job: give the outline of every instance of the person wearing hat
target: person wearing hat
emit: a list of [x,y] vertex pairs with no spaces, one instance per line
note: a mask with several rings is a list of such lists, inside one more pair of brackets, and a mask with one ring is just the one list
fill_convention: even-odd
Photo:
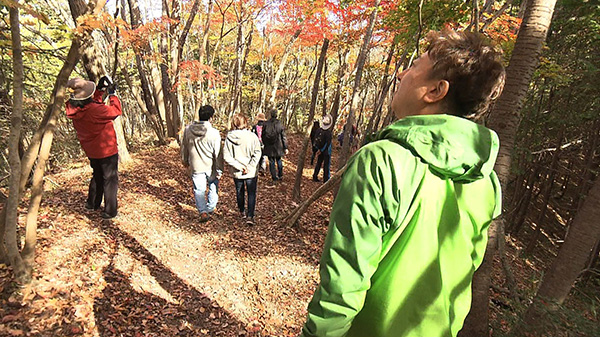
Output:
[[[66,105],[66,116],[71,119],[81,146],[89,159],[93,172],[88,191],[88,196],[84,207],[89,210],[98,210],[104,198],[104,210],[101,215],[105,219],[111,219],[117,216],[118,164],[118,152],[116,135],[112,121],[122,114],[120,100],[115,94],[115,86],[109,78],[104,75],[97,85],[93,82],[78,78],[71,79],[67,83],[67,87],[73,91]],[[109,96],[109,104],[103,104],[102,97],[106,91]]]
[[329,181],[330,175],[331,151],[332,145],[332,133],[331,128],[333,124],[333,119],[331,115],[327,114],[321,118],[319,127],[315,135],[313,145],[317,150],[317,162],[314,169],[313,176],[313,181],[319,182],[318,175],[322,165],[323,167],[323,182]]

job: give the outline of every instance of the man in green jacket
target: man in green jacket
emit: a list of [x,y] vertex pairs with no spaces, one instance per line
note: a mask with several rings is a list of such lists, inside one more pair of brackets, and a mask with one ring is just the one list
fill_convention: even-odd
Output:
[[501,193],[498,180],[493,170],[499,144],[497,135],[493,131],[471,121],[481,116],[502,90],[505,74],[499,53],[476,33],[447,31],[430,33],[428,50],[416,60],[411,67],[398,75],[398,86],[391,105],[395,114],[400,120],[375,135],[374,139],[351,158],[331,212],[329,228],[320,264],[321,281],[308,307],[308,319],[302,330],[302,336],[411,337],[441,337],[457,335],[470,308],[472,275],[482,262],[487,240],[487,230],[493,218],[499,215],[501,208]]

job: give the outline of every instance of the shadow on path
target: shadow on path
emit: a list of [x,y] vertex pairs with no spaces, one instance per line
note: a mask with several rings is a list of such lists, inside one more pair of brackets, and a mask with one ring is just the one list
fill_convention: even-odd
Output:
[[132,288],[129,278],[114,266],[113,261],[104,269],[103,274],[106,284],[102,297],[96,298],[94,302],[94,310],[97,326],[101,336],[199,336],[203,335],[216,336],[251,336],[246,332],[245,325],[204,294],[182,280],[147,250],[134,238],[121,230],[112,221],[102,221],[99,227],[107,236],[107,241],[116,247],[120,246],[128,249],[132,256],[146,266],[161,287],[171,295],[176,303],[171,303],[160,297],[147,292],[140,292]]

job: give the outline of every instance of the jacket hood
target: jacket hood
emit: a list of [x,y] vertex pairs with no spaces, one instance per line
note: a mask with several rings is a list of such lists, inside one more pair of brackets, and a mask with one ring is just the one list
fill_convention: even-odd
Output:
[[240,145],[243,141],[244,133],[246,132],[250,132],[247,130],[233,130],[229,132],[228,133],[226,138],[228,140],[235,145]]
[[211,124],[207,121],[196,121],[191,124],[190,123],[189,129],[192,134],[197,137],[203,137],[206,135],[208,128]]
[[396,122],[375,135],[374,140],[387,139],[398,143],[409,150],[429,165],[432,172],[443,178],[447,178],[460,183],[471,182],[487,176],[492,172],[499,149],[499,140],[495,132],[483,126],[463,118],[449,115],[429,115],[425,116],[410,116]]

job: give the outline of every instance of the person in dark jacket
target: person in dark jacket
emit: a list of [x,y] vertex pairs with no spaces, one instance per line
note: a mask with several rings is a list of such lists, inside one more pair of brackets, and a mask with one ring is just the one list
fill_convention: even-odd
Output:
[[[115,86],[108,77],[104,76],[100,79],[98,86],[93,82],[78,78],[68,80],[67,85],[73,92],[66,105],[66,115],[72,121],[81,145],[89,160],[93,171],[93,177],[90,182],[85,208],[89,210],[98,210],[104,198],[104,210],[101,215],[105,219],[111,219],[117,216],[118,164],[118,151],[116,135],[112,121],[122,114],[120,101],[115,92]],[[102,97],[106,90],[109,95],[109,105],[102,103]]]
[[[282,180],[283,174],[283,168],[282,157],[289,152],[288,151],[287,142],[284,129],[281,123],[277,118],[277,109],[270,109],[270,119],[265,122],[262,134],[262,139],[264,146],[264,154],[269,158],[269,167],[272,179],[274,181]],[[277,164],[277,169],[275,168],[275,164]]]
[[313,181],[319,182],[318,175],[322,165],[323,167],[323,182],[329,181],[330,175],[331,150],[332,146],[332,132],[331,128],[333,124],[333,118],[328,114],[321,119],[320,125],[315,133],[315,138],[313,146],[317,148],[317,162],[314,169],[313,176]]
[[315,120],[311,129],[310,138],[312,149],[311,161],[311,165],[314,165],[314,159],[318,151],[318,149],[315,145],[315,137],[320,127],[319,120]]
[[261,146],[261,155],[258,166],[259,171],[262,175],[266,171],[266,167],[268,158],[267,159],[264,155],[263,150],[264,146],[262,142],[262,131],[264,127],[264,124],[266,120],[264,113],[260,112],[262,113],[258,113],[256,117],[257,122],[258,123],[253,126],[251,131],[256,134],[259,139]]
[[[199,212],[201,222],[208,221],[218,202],[218,185],[223,169],[223,162],[221,148],[221,138],[218,130],[213,127],[209,121],[214,114],[214,108],[209,105],[204,105],[199,110],[198,115],[199,121],[194,122],[186,127],[181,145],[181,150],[182,160],[185,166],[190,168],[190,173],[192,178],[195,201],[196,206]],[[206,192],[208,187],[208,195]]]

